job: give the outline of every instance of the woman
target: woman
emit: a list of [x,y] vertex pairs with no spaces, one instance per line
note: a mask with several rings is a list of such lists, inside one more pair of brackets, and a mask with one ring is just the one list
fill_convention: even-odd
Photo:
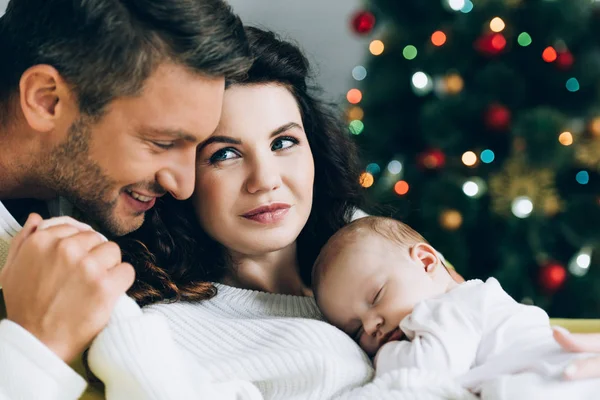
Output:
[[[402,379],[392,375],[374,379],[370,360],[346,334],[324,322],[309,292],[312,264],[325,241],[350,219],[362,202],[355,149],[333,114],[309,93],[307,86],[308,63],[297,48],[270,33],[250,28],[247,32],[256,61],[244,81],[230,83],[225,95],[221,122],[215,134],[198,148],[196,191],[191,201],[184,203],[165,200],[125,249],[135,261],[138,279],[130,295],[147,308],[143,314],[130,303],[120,306],[114,322],[99,336],[89,353],[92,370],[107,384],[107,398],[141,398],[140,393],[151,393],[157,398],[200,398],[216,393],[224,399],[223,389],[233,398],[300,399],[328,399],[344,393],[359,398],[399,398]],[[148,246],[140,251],[138,243]]]
[[[312,264],[322,246],[335,231],[345,224],[362,201],[355,149],[346,132],[333,113],[311,95],[307,86],[308,62],[295,46],[279,40],[270,33],[251,28],[247,31],[256,60],[244,81],[230,82],[226,91],[221,122],[214,135],[198,147],[195,196],[187,203],[164,200],[134,239],[145,244],[150,252],[133,245],[122,245],[135,261],[138,281],[129,294],[143,305],[165,300],[178,302],[148,306],[142,316],[131,307],[131,317],[116,316],[132,328],[142,330],[127,334],[135,339],[113,351],[130,360],[143,357],[143,365],[169,366],[151,376],[168,375],[184,386],[197,379],[196,373],[209,375],[204,381],[222,382],[231,387],[231,381],[252,382],[265,398],[299,399],[329,398],[369,382],[374,374],[369,359],[352,340],[342,332],[323,321],[309,290]],[[123,371],[131,365],[115,365],[107,354],[113,349],[111,342],[123,339],[121,323],[114,325],[101,334],[90,350],[90,367],[107,384],[107,398],[117,398],[124,388],[115,383],[127,376]],[[156,356],[133,347],[140,338],[161,344],[161,358],[177,351],[172,348],[162,350],[162,343],[170,343],[166,333],[159,338],[155,327],[146,324],[145,316],[166,320],[182,355],[191,359],[177,362],[147,358]],[[127,381],[157,382],[148,378],[148,369],[134,371],[135,378],[127,377]],[[188,371],[173,372],[170,366],[185,364]],[[199,365],[199,372],[188,365]],[[193,376],[181,378],[191,371]]]

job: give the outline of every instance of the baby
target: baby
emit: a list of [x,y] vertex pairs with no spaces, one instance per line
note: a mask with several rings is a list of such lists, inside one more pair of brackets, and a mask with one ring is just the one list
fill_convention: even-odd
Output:
[[599,397],[600,380],[565,381],[562,377],[564,370],[574,358],[592,356],[565,352],[555,341],[547,314],[541,308],[519,304],[504,291],[496,279],[491,278],[486,281],[474,280],[459,284],[452,279],[441,256],[420,234],[401,222],[389,218],[366,217],[355,221],[337,232],[324,247],[315,263],[313,274],[314,294],[321,311],[328,320],[353,338],[371,356],[375,356],[377,375],[399,369],[432,371],[451,376],[455,382],[486,399],[590,399]]

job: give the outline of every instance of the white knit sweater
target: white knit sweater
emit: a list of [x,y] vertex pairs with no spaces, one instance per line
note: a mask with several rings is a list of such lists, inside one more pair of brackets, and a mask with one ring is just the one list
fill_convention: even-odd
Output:
[[240,289],[218,284],[219,294],[213,299],[197,303],[160,304],[147,307],[142,314],[132,301],[120,304],[109,325],[93,343],[89,356],[90,367],[106,384],[107,398],[123,400],[148,399],[203,399],[207,398],[230,399],[380,399],[409,400],[473,399],[472,395],[447,376],[427,371],[404,369],[395,370],[372,381],[373,371],[369,359],[346,334],[324,322],[312,298],[281,295]]
[[[417,370],[395,370],[372,381],[373,371],[369,359],[347,335],[323,321],[313,299],[251,291],[218,285],[219,295],[205,302],[152,305],[143,311],[130,299],[124,296],[118,303],[107,327],[93,342],[89,355],[90,369],[105,382],[107,400],[142,400],[219,399],[230,400],[289,399],[326,399],[337,397],[348,399],[440,400],[445,398],[466,399],[464,392],[445,376]],[[0,324],[0,399],[66,400],[79,398],[85,389],[86,382],[57,356],[29,333],[11,321],[3,320]],[[20,228],[0,202],[0,266],[4,266],[8,244]]]

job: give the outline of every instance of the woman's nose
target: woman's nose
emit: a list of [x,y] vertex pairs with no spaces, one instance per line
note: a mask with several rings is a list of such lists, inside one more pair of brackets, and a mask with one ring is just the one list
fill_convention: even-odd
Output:
[[281,172],[279,167],[274,160],[262,159],[258,159],[253,164],[247,180],[246,187],[247,191],[252,194],[265,191],[275,190],[281,186]]

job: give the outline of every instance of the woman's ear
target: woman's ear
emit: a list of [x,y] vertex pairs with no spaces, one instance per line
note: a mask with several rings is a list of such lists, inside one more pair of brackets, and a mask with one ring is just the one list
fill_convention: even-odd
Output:
[[426,273],[433,273],[438,265],[440,265],[440,260],[434,248],[430,245],[426,243],[419,243],[411,247],[410,251],[410,255],[412,259],[424,268]]

